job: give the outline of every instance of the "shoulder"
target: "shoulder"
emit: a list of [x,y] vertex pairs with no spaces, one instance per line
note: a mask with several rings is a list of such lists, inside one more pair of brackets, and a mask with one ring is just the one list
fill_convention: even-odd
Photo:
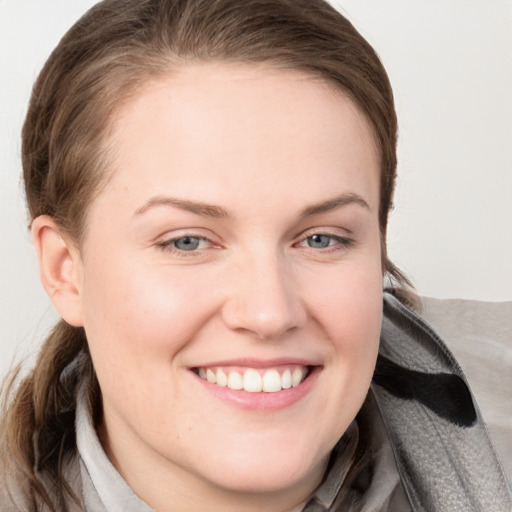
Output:
[[481,411],[494,445],[502,462],[509,481],[512,481],[512,301],[504,302],[490,302],[455,299],[443,299],[423,298],[421,315],[440,335],[454,354],[464,373]]

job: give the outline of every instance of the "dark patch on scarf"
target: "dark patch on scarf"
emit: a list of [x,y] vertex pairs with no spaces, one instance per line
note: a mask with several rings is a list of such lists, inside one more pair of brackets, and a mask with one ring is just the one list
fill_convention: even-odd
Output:
[[464,381],[458,375],[446,373],[425,373],[409,369],[399,365],[379,354],[373,380],[374,382],[396,397],[406,400],[416,400],[439,416],[462,427],[470,427],[475,423],[477,416],[469,389]]

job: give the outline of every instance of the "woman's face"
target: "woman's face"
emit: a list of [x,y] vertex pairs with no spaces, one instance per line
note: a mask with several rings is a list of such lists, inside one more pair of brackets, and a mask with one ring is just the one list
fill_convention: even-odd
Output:
[[317,79],[296,72],[233,64],[194,64],[146,86],[119,113],[108,143],[114,151],[114,175],[90,207],[80,270],[81,316],[103,396],[104,418],[100,430],[108,454],[135,492],[152,504],[172,492],[257,493],[310,493],[320,482],[331,449],[354,418],[366,396],[375,363],[381,322],[382,286],[378,216],[379,198],[379,160],[368,121],[347,97]]

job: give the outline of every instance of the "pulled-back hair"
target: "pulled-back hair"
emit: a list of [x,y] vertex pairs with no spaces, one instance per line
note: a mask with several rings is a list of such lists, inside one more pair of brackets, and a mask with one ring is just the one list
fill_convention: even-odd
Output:
[[[399,282],[405,279],[388,259],[386,249],[386,230],[395,181],[397,124],[392,93],[387,74],[374,50],[339,12],[322,0],[105,0],[91,9],[67,32],[49,58],[35,83],[22,135],[23,174],[30,217],[48,215],[79,247],[86,227],[88,206],[108,179],[111,153],[107,140],[115,113],[144,83],[169,73],[185,63],[211,61],[250,63],[263,63],[282,69],[300,70],[329,82],[349,96],[366,116],[372,126],[380,157],[380,224],[383,271]],[[22,477],[32,497],[35,510],[43,502],[52,510],[65,510],[70,491],[62,473],[66,460],[76,452],[74,421],[77,386],[84,381],[99,402],[99,388],[89,355],[84,331],[61,320],[43,346],[34,368],[20,384],[6,386],[0,427],[1,471],[12,471]],[[80,365],[70,365],[79,356],[84,363]]]

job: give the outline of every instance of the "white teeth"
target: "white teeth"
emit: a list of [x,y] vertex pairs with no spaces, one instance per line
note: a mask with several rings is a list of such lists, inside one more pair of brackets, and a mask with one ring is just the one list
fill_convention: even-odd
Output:
[[234,370],[227,372],[220,368],[213,369],[209,368],[199,368],[198,373],[201,378],[220,387],[227,387],[234,390],[243,390],[254,393],[258,392],[262,392],[272,393],[298,386],[303,380],[306,370],[305,368],[296,367],[292,372],[287,367],[281,375],[277,369],[269,369],[265,371],[249,368],[242,374]]
[[263,384],[262,389],[266,392],[276,392],[282,390],[281,381],[281,376],[277,370],[269,370],[264,373],[263,378]]
[[216,376],[217,378],[217,385],[221,387],[226,387],[228,383],[228,378],[224,371],[222,369],[218,369],[217,372]]
[[262,389],[262,379],[260,375],[256,370],[252,369],[248,369],[245,373],[243,379],[243,387],[245,391],[252,392],[260,392]]
[[231,371],[228,376],[227,387],[234,390],[238,390],[243,389],[243,379],[241,375],[237,372],[235,371]]
[[286,369],[283,373],[281,377],[281,385],[283,389],[289,389],[292,385],[292,379],[290,370]]
[[293,372],[292,376],[291,377],[291,382],[293,387],[297,387],[301,382],[303,377],[303,373],[301,369],[300,368],[296,368]]

